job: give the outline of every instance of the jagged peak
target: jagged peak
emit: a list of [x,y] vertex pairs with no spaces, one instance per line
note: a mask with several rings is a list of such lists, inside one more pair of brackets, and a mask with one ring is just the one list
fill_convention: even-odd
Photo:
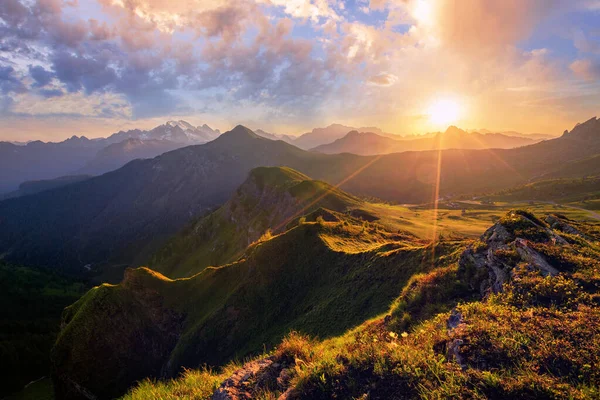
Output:
[[563,134],[563,137],[575,137],[585,139],[593,139],[600,138],[600,121],[595,116],[582,123],[577,123],[575,126],[570,132],[566,130]]
[[174,121],[176,120],[171,120],[166,122],[166,125],[173,127],[178,127],[185,130],[186,129],[196,129],[191,124],[186,121],[182,120]]

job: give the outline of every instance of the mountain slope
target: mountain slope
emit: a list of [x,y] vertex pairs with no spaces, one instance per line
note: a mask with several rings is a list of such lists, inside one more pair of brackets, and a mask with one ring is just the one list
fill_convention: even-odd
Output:
[[152,258],[151,265],[154,269],[172,278],[183,277],[199,272],[209,265],[222,265],[236,260],[250,244],[258,240],[261,236],[280,233],[292,219],[322,207],[335,211],[344,212],[350,207],[360,205],[359,200],[323,182],[315,181],[296,171],[283,167],[259,167],[251,171],[249,177],[236,191],[231,199],[216,211],[187,227],[172,239]]
[[99,265],[134,264],[146,261],[148,256],[164,243],[165,239],[178,231],[196,216],[223,204],[246,178],[251,169],[261,166],[288,166],[316,179],[325,181],[355,195],[364,195],[405,203],[431,202],[438,197],[496,191],[522,184],[567,162],[600,154],[600,123],[594,118],[559,138],[515,149],[501,150],[459,150],[408,152],[380,156],[364,157],[349,154],[327,155],[303,151],[284,142],[265,139],[240,126],[207,144],[179,149],[150,160],[135,161],[114,172],[60,189],[23,198],[0,202],[0,252],[7,261],[18,264],[52,266],[80,273],[87,264]]
[[506,190],[501,192],[485,196],[484,199],[495,201],[508,201],[512,202],[519,201],[531,201],[535,200],[542,201],[551,201],[565,203],[570,202],[574,202],[586,199],[600,198],[600,177],[590,177],[585,179],[581,178],[577,179],[554,179],[538,181]]
[[0,193],[16,190],[20,184],[26,181],[51,179],[71,174],[79,169],[104,146],[100,143],[83,137],[79,138],[75,136],[60,143],[44,143],[40,141],[31,142],[23,146],[19,146],[5,142],[0,142]]
[[239,262],[217,268],[208,268],[191,278],[171,280],[151,270],[143,268],[127,271],[124,281],[118,285],[103,285],[92,290],[64,313],[63,328],[53,352],[54,375],[57,392],[64,398],[75,398],[84,389],[100,398],[110,398],[121,394],[135,381],[148,376],[174,376],[184,367],[197,367],[203,364],[221,365],[234,358],[254,353],[277,342],[292,328],[323,337],[341,334],[353,326],[386,310],[402,285],[416,272],[427,269],[434,253],[436,258],[453,253],[459,243],[449,243],[435,248],[424,245],[406,236],[369,227],[365,229],[361,221],[347,218],[342,221],[303,223],[274,238],[251,246]]
[[[144,248],[162,240],[177,231],[194,216],[223,203],[231,193],[246,177],[250,169],[262,165],[270,165],[272,158],[281,163],[296,149],[283,143],[260,138],[240,126],[226,135],[204,146],[184,148],[153,159],[133,161],[117,171],[57,190],[19,199],[10,199],[0,203],[1,226],[0,241],[5,258],[18,260],[25,264],[57,267],[81,272],[87,264],[99,264],[132,262],[136,254],[144,253]],[[23,218],[33,221],[31,225],[23,224]]]
[[19,197],[39,193],[45,191],[54,189],[71,184],[80,182],[91,178],[93,176],[87,175],[73,175],[71,176],[66,176],[48,180],[28,181],[21,183],[17,191],[7,193],[3,196],[0,196],[0,200]]
[[[206,125],[195,127],[184,121],[170,121],[149,131],[139,129],[116,133],[107,138],[91,139],[74,136],[64,141],[57,143],[46,143],[39,141],[30,142],[24,145],[17,145],[5,142],[0,142],[0,194],[17,188],[20,183],[33,180],[45,180],[73,174],[85,174],[90,173],[101,174],[120,167],[139,156],[148,155],[153,156],[158,155],[159,147],[155,141],[177,143],[177,145],[167,145],[163,147],[165,151],[188,145],[205,143],[218,137],[221,132],[212,129]],[[131,140],[144,143],[145,151],[141,150],[141,144],[137,153],[123,151],[112,159],[107,156],[116,149],[110,145],[125,147],[131,147]],[[87,163],[93,163],[85,170],[80,170],[85,167]]]
[[414,398],[533,399],[596,399],[600,393],[600,377],[593,367],[600,358],[599,324],[600,320],[598,269],[600,226],[571,220],[557,215],[549,215],[543,220],[525,211],[515,210],[504,216],[474,243],[464,249],[458,261],[449,260],[448,264],[438,262],[426,273],[414,275],[403,287],[387,313],[364,323],[341,336],[325,340],[296,332],[289,334],[274,351],[238,367],[230,366],[223,371],[188,371],[180,378],[163,382],[144,381],[126,396],[127,400],[147,399],[153,393],[160,393],[163,399],[173,399],[183,396],[194,398],[236,398],[324,399],[337,398],[410,399]]
[[137,159],[153,158],[161,154],[182,147],[182,144],[166,140],[157,140],[153,139],[147,140],[135,139],[131,138],[109,145],[98,152],[93,159],[89,160],[84,167],[79,170],[77,173],[91,175],[100,175],[106,172],[118,169],[132,160]]
[[276,134],[268,132],[265,131],[261,129],[254,130],[254,132],[260,136],[268,139],[275,140],[282,140],[288,143],[294,144],[293,143],[296,138],[292,136],[283,134]]
[[451,126],[445,133],[439,133],[432,137],[427,138],[396,140],[369,132],[360,133],[356,131],[349,132],[346,136],[331,143],[315,147],[312,151],[328,154],[347,153],[366,155],[386,154],[405,151],[448,149],[461,149],[512,148],[536,143],[534,139],[513,137],[500,134],[490,134],[470,133]]

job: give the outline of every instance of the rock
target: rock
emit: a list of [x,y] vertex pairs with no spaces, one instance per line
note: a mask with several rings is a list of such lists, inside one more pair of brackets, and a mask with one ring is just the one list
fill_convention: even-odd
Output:
[[587,240],[591,240],[588,236],[584,234],[574,227],[558,217],[553,215],[548,215],[544,221],[549,224],[552,229],[557,229],[563,232],[570,234],[579,236]]
[[[531,242],[521,237],[517,237],[512,233],[514,229],[510,231],[500,221],[488,229],[480,238],[480,242],[470,246],[462,253],[459,262],[459,270],[463,275],[464,279],[469,282],[473,289],[479,288],[481,297],[485,297],[490,293],[497,293],[501,291],[503,286],[511,277],[511,270],[520,262],[525,262],[531,267],[538,270],[545,275],[556,275],[559,271],[554,267],[538,252],[532,248]],[[515,212],[509,212],[509,218],[521,218],[540,231],[544,231],[554,244],[563,245],[569,245],[566,240],[535,218],[529,218],[525,213]],[[570,229],[564,223],[554,216],[549,216],[545,221],[553,228],[559,225],[565,229]],[[514,254],[515,250],[518,255],[518,261],[511,257],[502,256],[505,254]],[[480,272],[487,273],[487,277],[483,277]],[[549,239],[542,239],[544,243]]]
[[247,363],[240,369],[235,372],[221,384],[221,385],[213,394],[211,400],[234,400],[251,399],[256,388],[261,386],[261,382],[263,382],[273,375],[273,370],[274,364],[281,368],[281,364],[274,363],[274,359],[272,357],[258,360]]
[[463,357],[460,352],[460,346],[464,343],[462,339],[455,339],[448,342],[447,347],[447,360],[453,360],[461,367],[464,371],[467,367]]
[[447,327],[450,331],[456,328],[463,322],[463,318],[461,313],[460,313],[456,308],[452,309],[451,314],[447,321]]
[[552,267],[539,253],[529,247],[527,241],[520,239],[516,239],[515,242],[517,250],[522,259],[528,263],[531,266],[539,270],[544,274],[554,276],[560,272],[556,268]]

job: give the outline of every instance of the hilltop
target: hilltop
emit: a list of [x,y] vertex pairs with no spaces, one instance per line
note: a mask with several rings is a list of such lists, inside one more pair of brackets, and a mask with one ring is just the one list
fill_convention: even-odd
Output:
[[151,266],[158,271],[170,277],[184,277],[198,272],[210,265],[220,265],[232,262],[239,258],[248,245],[264,237],[282,232],[292,220],[323,207],[333,211],[344,212],[361,204],[359,200],[323,182],[312,180],[305,175],[286,167],[259,167],[251,171],[247,179],[235,192],[231,199],[216,211],[191,224],[167,243],[152,259]]
[[330,211],[337,218],[337,222],[303,222],[281,234],[250,246],[239,261],[216,268],[210,267],[189,278],[172,280],[147,268],[128,270],[122,283],[94,288],[79,301],[64,311],[62,329],[53,352],[54,374],[57,393],[66,398],[77,398],[83,389],[102,398],[120,395],[137,380],[148,376],[158,377],[177,376],[182,367],[193,368],[203,364],[219,366],[233,359],[253,354],[275,344],[292,328],[323,337],[336,336],[385,310],[397,294],[398,287],[416,272],[428,270],[434,260],[452,253],[460,243],[448,243],[442,246],[433,246],[421,243],[408,235],[387,232],[358,220]]

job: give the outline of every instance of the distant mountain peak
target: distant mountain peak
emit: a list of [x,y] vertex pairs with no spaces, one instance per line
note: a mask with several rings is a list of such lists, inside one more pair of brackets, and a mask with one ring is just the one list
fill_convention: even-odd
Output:
[[187,122],[182,120],[176,121],[175,121],[171,120],[173,121],[168,121],[167,120],[166,125],[173,127],[178,127],[184,130],[189,129],[193,130],[194,128],[195,130],[194,126]]
[[250,129],[242,125],[238,125],[230,131],[225,133],[224,135],[233,135],[238,136],[242,135],[256,138],[260,137],[256,134]]
[[212,143],[229,146],[241,143],[246,143],[250,140],[259,139],[264,139],[258,135],[248,128],[242,125],[237,125],[236,127],[222,134],[216,139]]
[[600,121],[595,116],[584,122],[576,124],[574,128],[570,132],[566,131],[563,135],[563,137],[574,138],[586,140],[595,140],[600,139]]
[[448,127],[444,133],[445,135],[454,134],[462,134],[466,133],[465,131],[457,127],[457,126],[452,125]]

